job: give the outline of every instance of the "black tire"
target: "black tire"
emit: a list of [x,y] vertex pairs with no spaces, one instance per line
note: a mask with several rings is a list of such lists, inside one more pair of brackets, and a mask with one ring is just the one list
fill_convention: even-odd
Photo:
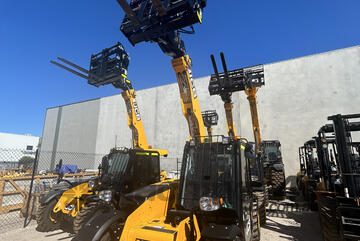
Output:
[[265,191],[261,192],[256,192],[254,193],[258,200],[258,210],[260,222],[260,225],[263,226],[266,222],[266,210]]
[[123,216],[122,218],[111,224],[110,229],[109,227],[105,234],[103,235],[102,235],[99,241],[119,241],[122,233],[122,231],[125,225],[125,223],[127,216]]
[[40,204],[37,214],[36,219],[38,225],[36,228],[37,231],[42,232],[48,232],[60,229],[60,223],[61,219],[58,217],[62,214],[55,214],[53,213],[53,209],[58,201],[57,199],[53,199],[48,203],[44,205]]
[[108,204],[101,202],[92,202],[85,205],[76,216],[73,223],[73,230],[75,235],[77,235],[85,223],[86,224],[90,219],[90,218],[98,214],[104,213],[105,211],[109,210],[110,206]]
[[285,182],[285,175],[283,170],[279,171],[273,169],[272,171],[271,169],[271,178],[272,192],[272,196],[275,197],[284,198],[285,196],[286,183]]
[[260,228],[259,215],[258,204],[257,200],[253,202],[253,208],[251,213],[252,229],[252,241],[260,241]]
[[113,241],[112,235],[111,235],[110,231],[106,232],[100,239],[100,241]]

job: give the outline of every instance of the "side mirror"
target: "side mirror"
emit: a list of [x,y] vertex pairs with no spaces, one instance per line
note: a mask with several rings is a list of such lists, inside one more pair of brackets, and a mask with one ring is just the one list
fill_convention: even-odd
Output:
[[102,162],[99,166],[99,170],[101,167],[102,173],[107,173],[109,168],[109,164],[108,155],[107,155],[102,158]]
[[253,145],[249,143],[246,143],[245,146],[245,157],[248,159],[256,159],[256,154],[254,150]]

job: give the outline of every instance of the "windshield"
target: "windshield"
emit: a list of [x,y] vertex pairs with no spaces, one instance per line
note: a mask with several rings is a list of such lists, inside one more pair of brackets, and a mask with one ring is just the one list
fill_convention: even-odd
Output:
[[277,147],[275,146],[267,146],[264,148],[264,152],[266,156],[267,155],[270,153],[277,153],[278,151]]
[[223,207],[232,207],[233,203],[232,198],[233,159],[233,149],[232,145],[224,145],[221,143],[204,143],[189,147],[187,153],[185,153],[183,167],[184,171],[183,172],[184,177],[183,180],[181,194],[181,205],[185,208],[190,210],[199,206],[199,201],[200,197],[205,197],[222,198],[223,202]]
[[129,160],[129,153],[118,152],[116,153],[117,152],[113,153],[109,156],[108,161],[109,165],[107,174],[110,174],[111,176],[115,176],[117,177],[122,175],[125,173]]

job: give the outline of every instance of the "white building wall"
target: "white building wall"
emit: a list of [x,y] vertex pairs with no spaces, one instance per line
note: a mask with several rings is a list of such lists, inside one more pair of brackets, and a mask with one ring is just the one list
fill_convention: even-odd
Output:
[[[298,147],[313,136],[321,126],[326,123],[328,115],[340,113],[345,114],[360,112],[359,98],[360,80],[360,46],[348,48],[265,65],[265,84],[258,92],[258,104],[260,125],[263,139],[277,139],[281,140],[288,182],[292,182],[298,170]],[[111,147],[118,146],[131,146],[131,133],[127,125],[127,120],[125,104],[120,94],[102,98],[90,107],[90,102],[77,103],[79,111],[71,111],[73,117],[61,119],[61,125],[58,143],[67,142],[61,150],[82,151],[86,151],[98,153],[107,153]],[[161,149],[167,149],[170,157],[162,159],[162,167],[167,170],[176,168],[176,158],[181,158],[184,144],[189,135],[186,121],[182,114],[178,87],[177,83],[137,91],[137,98],[149,145]],[[209,96],[208,91],[209,77],[194,79],[202,110],[216,110],[219,115],[219,124],[214,128],[214,134],[226,134],[226,125],[223,104],[219,96]],[[245,93],[233,93],[234,115],[237,131],[243,137],[253,140],[250,112]],[[47,110],[43,139],[43,146],[51,146],[54,142],[53,126],[54,122],[53,114],[58,108]],[[72,105],[62,106],[64,113],[73,108]],[[93,123],[83,127],[84,119]],[[81,141],[82,135],[91,144]],[[81,112],[80,108],[88,110]]]
[[24,135],[7,133],[0,132],[0,170],[5,169],[13,168],[17,168],[17,162],[24,156],[35,157],[35,152],[38,147],[40,137],[28,135]]
[[34,151],[35,150],[36,150],[39,143],[39,141],[40,137],[28,135],[24,135],[7,133],[0,132],[0,148],[15,149],[17,149],[26,150],[27,146],[32,146]]

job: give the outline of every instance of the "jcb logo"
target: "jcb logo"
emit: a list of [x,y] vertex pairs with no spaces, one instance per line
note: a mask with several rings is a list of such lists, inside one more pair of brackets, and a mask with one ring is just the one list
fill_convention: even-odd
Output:
[[189,89],[190,91],[189,85],[191,85],[191,87],[193,94],[194,98],[197,98],[197,94],[193,79],[192,73],[191,69],[188,69],[188,72],[190,80],[189,82],[188,80],[186,71],[180,72],[177,73],[178,80],[179,80],[182,86],[182,92],[185,93],[187,93]]
[[133,105],[136,118],[137,121],[140,121],[141,120],[140,113],[138,106],[135,99],[133,99]]
[[197,98],[197,94],[193,78],[191,69],[188,69],[188,70],[190,81],[192,88],[194,98]]

